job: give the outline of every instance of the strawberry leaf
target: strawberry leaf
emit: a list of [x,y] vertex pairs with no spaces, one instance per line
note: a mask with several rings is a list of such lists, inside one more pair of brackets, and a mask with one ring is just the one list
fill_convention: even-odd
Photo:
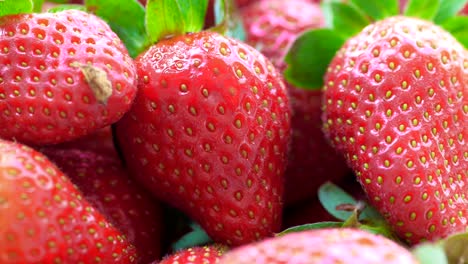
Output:
[[441,0],[440,3],[439,9],[437,13],[434,18],[434,22],[438,24],[442,23],[449,18],[453,17],[454,16],[462,10],[464,6],[468,3],[468,0]]
[[336,222],[331,221],[327,222],[319,222],[310,224],[306,224],[292,227],[288,228],[277,234],[275,235],[278,236],[282,236],[289,233],[298,232],[309,230],[319,229],[326,228],[337,228],[341,227],[343,223],[341,222]]
[[244,25],[238,9],[235,5],[234,0],[215,0],[214,6],[215,16],[215,22],[217,26],[210,30],[215,30],[226,36],[232,37],[242,41],[246,41],[246,35]]
[[[440,246],[434,244],[428,243],[424,243],[418,245],[411,250],[413,255],[414,255],[419,262],[421,264],[431,264],[435,263],[442,264],[447,264],[449,263],[445,254],[444,249]],[[456,263],[458,262],[453,262]]]
[[88,10],[105,20],[116,34],[121,38],[132,57],[136,57],[141,52],[145,49],[148,43],[145,27],[145,23],[144,19],[145,15],[145,11],[142,5],[136,0],[86,0],[85,5]]
[[146,7],[146,29],[151,42],[154,43],[162,38],[177,35],[181,35],[190,32],[197,32],[203,29],[204,20],[208,4],[208,0],[148,0]]
[[198,224],[192,223],[191,226],[193,230],[182,237],[172,245],[172,250],[175,251],[196,246],[204,245],[209,243],[212,241],[211,239],[206,233]]
[[[443,247],[449,263],[466,263],[466,260],[468,260],[468,233],[462,233],[458,234],[455,234],[448,237],[441,241]],[[435,263],[437,262],[432,262]]]
[[468,16],[458,16],[447,19],[441,25],[444,29],[451,33],[465,48],[468,48]]
[[432,20],[436,15],[439,9],[441,0],[409,0],[405,9],[404,14],[406,16],[416,17],[427,20]]
[[86,7],[84,5],[74,4],[61,4],[63,5],[58,5],[48,9],[47,12],[54,13],[66,10],[73,9],[83,11],[87,11]]
[[42,7],[44,2],[44,0],[35,0],[31,1],[33,2],[33,12],[40,12],[42,11]]
[[336,185],[330,182],[326,182],[319,188],[318,193],[318,197],[323,207],[333,216],[338,219],[343,221],[347,220],[352,216],[353,212],[348,211],[338,210],[337,206],[348,204],[354,205],[358,203],[352,196],[347,193],[342,189]]
[[25,13],[29,13],[33,12],[33,4],[32,0],[4,0],[0,1],[0,17],[2,16],[9,15]]
[[388,17],[396,15],[399,13],[399,9],[398,0],[380,0],[376,1],[362,0],[351,0],[352,5],[353,4],[361,10],[368,16],[375,20],[379,20]]
[[284,73],[284,75],[288,82],[298,87],[302,87],[308,89],[320,90],[323,85],[323,77],[329,64],[337,51],[344,44],[344,38],[335,31],[331,29],[324,29],[326,28],[307,31],[297,38],[286,56],[285,60],[288,65]]
[[[332,16],[331,19],[331,27],[341,34],[346,38],[350,37],[356,34],[362,30],[366,26],[370,23],[366,16],[358,9],[351,5],[345,3],[332,1],[330,2],[326,2],[322,4],[322,8],[329,9]],[[329,5],[329,7],[326,6]]]

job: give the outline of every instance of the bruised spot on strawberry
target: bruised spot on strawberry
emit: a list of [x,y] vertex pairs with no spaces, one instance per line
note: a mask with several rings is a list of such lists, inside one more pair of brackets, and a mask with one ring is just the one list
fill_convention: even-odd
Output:
[[97,101],[102,104],[107,104],[107,101],[112,94],[113,90],[112,88],[112,84],[108,78],[107,73],[103,70],[99,68],[89,65],[82,64],[75,62],[71,64],[72,67],[76,67],[80,69],[84,76],[86,81],[91,89]]

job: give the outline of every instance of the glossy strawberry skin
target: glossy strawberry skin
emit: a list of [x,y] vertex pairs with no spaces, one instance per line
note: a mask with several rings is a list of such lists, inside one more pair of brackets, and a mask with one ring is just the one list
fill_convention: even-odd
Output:
[[177,252],[171,255],[167,256],[159,262],[153,262],[152,264],[218,264],[222,255],[228,248],[218,245],[208,245],[210,246],[197,247],[184,249]]
[[431,23],[409,18],[393,17],[369,26],[355,37],[349,39],[330,64],[325,80],[324,97],[324,130],[337,149],[345,155],[374,206],[381,211],[401,237],[411,244],[425,239],[434,240],[466,229],[468,212],[465,194],[468,158],[467,129],[468,103],[467,90],[468,58],[465,49],[449,34]]
[[107,220],[86,201],[76,187],[43,155],[26,146],[0,139],[0,262],[5,264],[12,263],[80,263],[93,263],[98,260],[104,263],[132,263],[136,258],[135,250],[118,230],[112,226]]
[[85,150],[48,147],[41,150],[48,158],[56,164],[59,169],[67,175],[83,194],[84,198],[88,201],[127,237],[128,241],[136,247],[139,257],[137,263],[147,263],[161,256],[162,223],[161,214],[161,209],[158,202],[141,186],[127,174],[116,155],[109,155]]
[[117,139],[130,171],[151,190],[156,196],[187,213],[200,224],[215,241],[232,245],[238,245],[270,235],[280,227],[283,192],[283,174],[286,164],[286,156],[290,135],[290,107],[285,87],[274,67],[259,53],[249,46],[235,40],[224,37],[216,33],[200,32],[162,41],[152,47],[136,59],[139,78],[139,93],[133,107],[116,126]]
[[354,263],[371,264],[379,263],[392,264],[414,264],[419,263],[414,258],[409,251],[396,243],[382,236],[375,235],[362,230],[346,228],[334,229],[325,228],[321,229],[291,233],[234,249],[226,253],[221,257],[220,264],[244,264],[251,263],[264,264],[301,263],[335,263],[350,264]]
[[[0,129],[0,137],[7,139],[14,139],[23,143],[36,145],[58,143],[80,137],[117,121],[129,108],[136,94],[136,68],[122,42],[106,23],[96,16],[76,10],[68,10],[63,12],[6,16],[0,18],[0,121],[3,125]],[[101,95],[96,95],[100,90],[108,92]],[[96,72],[101,74],[101,78],[96,77]]]
[[[344,160],[329,144],[326,140],[321,129],[322,125],[321,118],[321,106],[322,94],[319,88],[315,90],[307,90],[295,87],[291,84],[287,84],[293,111],[292,120],[292,143],[286,175],[285,198],[288,205],[299,202],[313,196],[320,185],[327,180],[338,181],[348,174],[349,170]],[[284,71],[286,67],[285,57],[290,47],[294,41],[304,30],[323,27],[325,22],[319,5],[306,0],[292,0],[288,1],[278,0],[270,0],[266,1],[258,1],[245,7],[241,11],[247,35],[247,43],[255,47],[271,60],[280,71]]]

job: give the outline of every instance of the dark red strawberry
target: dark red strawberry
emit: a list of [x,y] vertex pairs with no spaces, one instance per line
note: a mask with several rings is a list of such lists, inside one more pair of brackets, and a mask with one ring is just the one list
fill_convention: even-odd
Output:
[[62,170],[81,191],[86,199],[125,235],[132,244],[136,247],[139,257],[138,263],[146,263],[161,256],[161,211],[158,202],[154,200],[150,194],[131,178],[127,174],[116,155],[99,154],[94,152],[75,149],[62,149],[50,147],[40,150]]
[[[288,85],[293,110],[292,123],[292,145],[286,175],[285,197],[288,205],[313,196],[320,185],[327,180],[335,181],[344,177],[349,171],[344,161],[329,144],[325,139],[321,127],[321,89],[311,90],[298,89],[292,85]],[[257,48],[264,54],[271,59],[279,70],[283,71],[286,66],[284,57],[297,36],[305,30],[324,26],[324,19],[319,5],[306,0],[293,0],[289,1],[277,0],[270,0],[266,1],[259,1],[248,6],[241,10],[247,35],[247,43]]]
[[221,257],[227,249],[226,247],[219,245],[209,245],[211,246],[197,247],[184,249],[177,252],[171,255],[165,257],[162,261],[158,262],[156,261],[151,264],[215,264],[219,263]]
[[136,74],[133,62],[120,40],[104,21],[93,15],[78,10],[68,10],[54,13],[11,15],[0,17],[0,124],[0,137],[36,145],[62,142],[83,136],[117,121],[130,107],[136,93]]
[[323,229],[304,231],[295,233],[291,233],[234,249],[226,253],[221,257],[220,264],[248,264],[252,263],[263,264],[306,263],[331,263],[352,264],[356,263],[365,264],[385,263],[386,264],[415,264],[419,263],[411,254],[408,250],[393,241],[382,236],[373,234],[357,229],[344,228],[342,229]]
[[126,238],[86,201],[83,196],[61,171],[43,155],[25,146],[16,143],[0,140],[0,263],[89,263],[93,262],[112,263],[133,263],[136,258],[135,248],[129,244]]
[[468,213],[467,200],[468,145],[465,140],[468,136],[468,97],[466,93],[468,85],[468,58],[466,49],[447,32],[432,23],[414,18],[391,17],[368,26],[359,34],[348,40],[332,61],[325,77],[324,100],[324,130],[337,149],[344,154],[367,193],[372,204],[378,208],[401,237],[412,244],[425,240],[433,240],[466,230]]
[[136,59],[139,79],[139,92],[132,108],[116,126],[116,135],[130,171],[158,197],[185,212],[202,226],[215,241],[231,245],[239,245],[271,235],[280,228],[283,193],[283,175],[286,164],[286,156],[290,135],[290,108],[285,86],[273,65],[257,51],[248,45],[212,32],[199,32],[163,40],[154,45]]

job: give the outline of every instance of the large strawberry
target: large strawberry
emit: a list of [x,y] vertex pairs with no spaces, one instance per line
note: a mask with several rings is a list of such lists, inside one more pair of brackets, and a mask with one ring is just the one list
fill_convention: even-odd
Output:
[[136,76],[135,67],[127,51],[118,37],[103,20],[93,15],[78,10],[69,10],[55,13],[8,15],[0,18],[0,121],[0,137],[19,141],[30,144],[42,144],[57,143],[77,138],[117,121],[130,107],[136,93]]
[[200,224],[215,241],[238,245],[271,235],[280,228],[283,192],[283,173],[286,166],[286,155],[290,134],[290,108],[285,86],[273,65],[255,49],[238,41],[213,32],[202,32],[183,35],[159,41],[136,59],[139,79],[139,91],[133,108],[116,125],[116,135],[130,171],[151,190],[156,196],[187,213]]
[[[349,171],[344,161],[328,143],[325,139],[321,127],[321,94],[320,87],[314,90],[309,90],[300,89],[288,84],[293,109],[292,122],[292,143],[288,166],[286,172],[286,179],[285,196],[287,204],[291,204],[309,197],[313,197],[321,183],[327,180],[337,180],[344,177]],[[300,33],[307,29],[324,27],[324,19],[318,4],[312,3],[307,0],[293,0],[289,1],[277,0],[269,0],[252,3],[241,10],[247,35],[247,43],[255,47],[268,57],[281,72],[287,67],[284,59],[289,48]]]
[[452,233],[461,232],[467,229],[468,206],[467,194],[468,153],[467,136],[468,98],[467,94],[468,60],[466,49],[447,32],[430,22],[414,18],[400,17],[391,17],[368,26],[362,32],[348,40],[332,61],[325,77],[324,100],[324,130],[337,149],[345,155],[349,164],[354,170],[374,206],[381,211],[401,237],[411,243],[444,237]]
[[93,262],[112,263],[131,263],[136,259],[135,248],[129,244],[126,238],[86,201],[74,185],[43,155],[25,146],[8,141],[0,140],[0,263],[89,263]]
[[411,254],[409,251],[396,243],[382,236],[373,234],[357,229],[344,228],[342,229],[330,229],[326,229],[314,230],[291,233],[234,249],[221,257],[220,264],[241,264],[254,263],[261,264],[300,263],[335,263],[350,264],[354,263],[367,264],[383,263],[388,264],[414,264],[419,263]]
[[84,198],[88,201],[119,229],[136,248],[139,256],[138,263],[147,263],[161,256],[161,221],[161,212],[158,202],[154,200],[150,194],[131,178],[125,171],[116,155],[103,154],[85,150],[48,147],[41,150],[48,158],[56,164],[59,169],[67,175],[83,194]]
[[210,246],[196,247],[184,249],[172,254],[167,256],[159,262],[152,262],[152,264],[176,264],[174,263],[181,264],[215,264],[219,263],[221,257],[227,249],[226,247],[219,245],[208,245]]

